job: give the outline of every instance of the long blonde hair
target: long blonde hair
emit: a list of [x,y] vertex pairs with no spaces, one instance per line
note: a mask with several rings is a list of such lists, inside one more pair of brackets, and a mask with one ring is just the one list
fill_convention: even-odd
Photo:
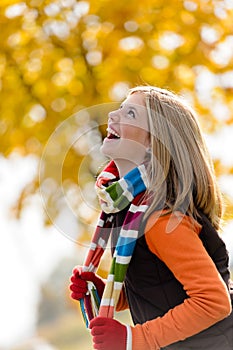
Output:
[[149,154],[148,172],[149,176],[149,185],[148,192],[152,199],[151,205],[147,213],[147,217],[155,210],[165,208],[172,212],[178,210],[188,214],[195,218],[198,216],[198,210],[201,210],[209,219],[215,228],[219,229],[222,212],[222,201],[221,194],[217,185],[212,162],[208,151],[195,113],[192,108],[185,103],[181,98],[167,90],[149,86],[140,86],[130,90],[129,95],[136,93],[142,93],[145,98],[145,103],[147,111],[150,136],[151,150]]

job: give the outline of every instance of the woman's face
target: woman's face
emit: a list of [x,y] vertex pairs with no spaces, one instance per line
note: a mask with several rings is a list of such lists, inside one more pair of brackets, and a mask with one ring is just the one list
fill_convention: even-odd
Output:
[[135,93],[128,96],[124,102],[121,105],[119,109],[109,113],[108,120],[107,136],[104,140],[101,150],[103,154],[115,160],[120,159],[127,160],[133,162],[137,165],[141,163],[145,159],[146,150],[149,145],[148,119],[144,99],[144,95],[141,93]]

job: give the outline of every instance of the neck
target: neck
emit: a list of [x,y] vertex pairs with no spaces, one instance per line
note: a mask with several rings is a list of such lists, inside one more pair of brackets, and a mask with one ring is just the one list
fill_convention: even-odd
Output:
[[124,176],[130,171],[136,167],[137,167],[142,163],[138,163],[138,164],[133,161],[131,161],[123,159],[114,159],[114,161],[118,169],[118,173],[119,171],[120,178]]

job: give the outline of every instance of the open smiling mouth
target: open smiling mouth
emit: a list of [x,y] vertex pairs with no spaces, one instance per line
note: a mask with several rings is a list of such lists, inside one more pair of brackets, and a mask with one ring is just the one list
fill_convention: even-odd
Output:
[[115,131],[110,128],[107,128],[107,138],[110,139],[120,139],[120,135]]

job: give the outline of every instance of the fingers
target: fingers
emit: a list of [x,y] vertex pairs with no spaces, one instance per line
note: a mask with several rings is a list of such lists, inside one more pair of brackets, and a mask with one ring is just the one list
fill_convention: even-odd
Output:
[[99,336],[95,337],[95,335],[92,339],[94,344],[96,345],[97,344],[102,344],[104,341],[104,336]]
[[82,271],[82,267],[80,266],[76,266],[73,270],[72,272],[73,276],[77,277],[77,278],[81,275]]
[[86,281],[78,281],[77,283],[75,282],[71,284],[70,285],[70,290],[74,292],[86,293],[87,291],[87,285]]
[[[102,335],[103,333],[103,328],[100,326],[96,327],[98,326],[94,326],[91,330],[91,335],[95,337],[96,336]],[[99,340],[99,337],[98,338]]]
[[76,299],[74,300],[79,300],[84,298],[87,292],[87,287],[85,288],[79,288],[79,286],[72,284],[69,286],[71,293],[71,298]]
[[72,293],[71,294],[71,298],[76,299],[74,300],[79,300],[84,298],[86,293],[87,293],[87,282],[80,277],[80,276],[82,272],[82,268],[80,266],[73,268],[73,274],[70,280],[71,280],[71,283],[69,287]]
[[105,317],[95,317],[97,318],[93,318],[90,322],[89,327],[91,329],[96,326],[103,326],[107,324],[105,323],[108,323],[110,319]]
[[71,294],[71,298],[77,300],[83,299],[85,297],[85,293],[76,293],[72,292]]
[[80,279],[80,278],[86,281],[90,281],[95,282],[96,278],[95,274],[92,272],[87,272],[89,271],[84,272],[83,273],[82,268],[81,266],[77,266],[73,269],[72,276],[73,277],[74,277],[78,279]]
[[82,272],[80,276],[83,280],[94,282],[95,282],[95,274],[92,272]]
[[126,348],[126,342],[127,332],[126,327],[115,320],[103,317],[97,317],[92,319],[89,326],[91,332],[93,343],[94,349],[103,350],[109,349],[118,350]]
[[80,289],[78,290],[85,292],[83,291],[87,290],[87,282],[81,279],[82,278],[77,278],[73,276],[72,276],[70,280],[71,280],[72,284],[71,282],[70,288],[74,288],[75,289],[70,289],[75,292],[77,291],[76,288]]
[[70,279],[71,283],[70,285],[70,289],[73,293],[71,295],[72,298],[77,299],[83,298],[87,292],[88,288],[87,285],[87,281],[89,281],[93,282],[96,288],[100,298],[102,297],[103,291],[105,287],[105,283],[100,278],[95,275],[95,273],[88,271],[83,272],[82,270],[82,266],[76,266],[73,270],[72,275]]
[[94,348],[97,349],[101,349],[101,347],[99,347],[99,345],[104,343],[104,340],[106,336],[105,333],[105,322],[104,318],[97,317],[97,318],[91,320],[89,327],[91,330],[91,334],[93,338]]

